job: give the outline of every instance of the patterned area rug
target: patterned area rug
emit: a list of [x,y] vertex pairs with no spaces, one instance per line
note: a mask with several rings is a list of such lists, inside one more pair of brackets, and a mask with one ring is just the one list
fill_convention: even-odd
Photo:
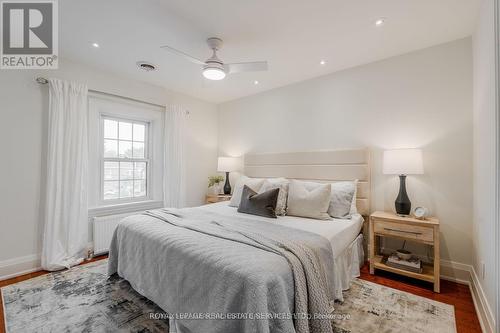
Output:
[[[73,268],[69,270],[45,275],[2,288],[2,293],[7,333],[28,332],[168,332],[168,319],[150,319],[150,313],[163,314],[163,311],[152,302],[135,292],[125,280],[115,276],[109,279],[105,276],[107,260],[103,260]],[[336,318],[333,322],[335,333],[378,332],[404,332],[415,333],[428,332],[451,333],[456,332],[453,306],[423,298],[358,279],[353,282],[351,289],[344,294],[345,302],[336,302],[335,311]]]
[[334,333],[363,332],[396,332],[419,333],[429,332],[444,333],[456,333],[454,310],[453,306],[380,285],[359,279],[352,281],[350,289],[344,293],[344,302],[336,302],[335,313],[344,315],[345,319],[334,319]]

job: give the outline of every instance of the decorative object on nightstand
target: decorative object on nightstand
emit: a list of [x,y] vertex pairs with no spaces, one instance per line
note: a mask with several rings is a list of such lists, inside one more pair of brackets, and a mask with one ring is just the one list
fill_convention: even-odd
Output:
[[219,202],[228,201],[231,199],[231,195],[217,194],[219,195],[206,195],[206,198],[205,203],[208,204],[215,203]]
[[404,240],[403,243],[402,248],[397,250],[396,251],[396,256],[401,260],[410,260],[412,257],[412,253],[409,251],[405,249],[406,244],[406,240]]
[[[374,274],[375,269],[383,270],[430,282],[434,283],[434,292],[440,292],[440,263],[439,220],[434,217],[430,217],[425,220],[421,220],[410,217],[402,217],[394,213],[377,211],[370,215],[369,224],[369,248],[370,274]],[[433,263],[425,263],[413,256],[406,256],[405,259],[399,258],[398,254],[385,254],[379,253],[378,241],[379,237],[387,237],[396,238],[401,240],[425,244],[428,246],[432,246],[434,250]]]
[[231,194],[231,188],[229,180],[229,173],[235,171],[239,170],[239,160],[238,158],[230,157],[219,157],[218,160],[218,166],[217,171],[220,172],[225,172],[226,174],[226,179],[224,187],[224,194],[228,195]]
[[414,211],[414,214],[415,218],[422,220],[425,220],[427,217],[429,213],[429,210],[425,207],[416,207]]
[[423,174],[423,170],[422,151],[419,149],[398,149],[394,150],[390,150],[384,151],[383,164],[383,174],[395,174],[399,175],[400,183],[399,193],[395,201],[395,207],[398,215],[406,216],[410,214],[411,210],[411,203],[407,195],[405,182],[407,174]]
[[221,184],[224,180],[224,177],[219,175],[215,175],[217,176],[212,176],[208,177],[208,194],[211,195],[216,195],[220,194],[221,190]]

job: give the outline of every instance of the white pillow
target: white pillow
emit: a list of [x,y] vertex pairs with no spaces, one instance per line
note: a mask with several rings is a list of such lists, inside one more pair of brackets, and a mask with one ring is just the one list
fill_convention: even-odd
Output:
[[328,211],[329,215],[335,218],[351,218],[351,215],[357,211],[353,211],[353,205],[356,210],[356,195],[357,181],[345,181],[333,183],[331,184],[332,190],[331,195],[331,199]]
[[331,194],[331,188],[330,184],[323,184],[291,180],[289,187],[287,215],[313,218],[314,219],[319,219],[326,220],[331,218],[328,212]]
[[230,201],[229,206],[235,207],[239,207],[241,200],[242,193],[243,189],[243,186],[246,185],[256,192],[259,192],[264,182],[264,179],[258,178],[251,178],[244,176],[242,176],[237,182],[235,186],[234,187],[233,193]]
[[[357,214],[356,202],[357,194],[357,187],[358,181],[357,179],[353,181],[347,181],[341,182],[331,183],[331,197],[328,212],[330,216],[338,218],[351,218],[352,214]],[[346,195],[338,192],[341,191],[347,191],[345,190],[354,191],[350,203],[348,200],[342,203],[342,207],[339,206],[340,202],[338,201],[340,200],[339,196]],[[307,188],[312,189],[322,186],[326,185],[326,184],[314,182],[309,182],[301,181]],[[347,199],[351,196],[347,195]]]
[[279,190],[278,198],[276,208],[275,210],[277,215],[282,216],[286,214],[289,183],[288,179],[282,178],[271,178],[265,180],[259,192],[262,193],[272,189],[278,188]]

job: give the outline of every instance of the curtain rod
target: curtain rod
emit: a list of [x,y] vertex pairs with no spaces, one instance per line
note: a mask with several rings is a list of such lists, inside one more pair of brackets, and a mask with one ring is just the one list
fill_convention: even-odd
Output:
[[[132,98],[110,93],[94,90],[89,89],[88,91],[91,92],[95,93],[102,94],[114,97],[125,99],[136,102],[146,104],[153,106],[163,108],[164,110],[165,106],[166,105],[162,105],[148,102],[137,99]],[[38,83],[43,85],[49,83],[48,79],[47,79],[43,77],[38,77],[34,80]],[[190,113],[187,109],[185,114],[189,115]]]

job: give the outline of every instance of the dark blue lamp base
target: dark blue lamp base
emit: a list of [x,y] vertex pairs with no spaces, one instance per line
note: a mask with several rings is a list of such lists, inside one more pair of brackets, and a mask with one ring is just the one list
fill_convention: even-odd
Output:
[[226,178],[224,188],[224,194],[227,195],[231,194],[231,188],[229,180],[229,172],[226,172]]
[[411,211],[411,203],[407,194],[406,189],[405,181],[406,179],[406,175],[399,175],[400,181],[400,186],[399,193],[395,201],[395,205],[396,213],[399,215],[409,215]]

